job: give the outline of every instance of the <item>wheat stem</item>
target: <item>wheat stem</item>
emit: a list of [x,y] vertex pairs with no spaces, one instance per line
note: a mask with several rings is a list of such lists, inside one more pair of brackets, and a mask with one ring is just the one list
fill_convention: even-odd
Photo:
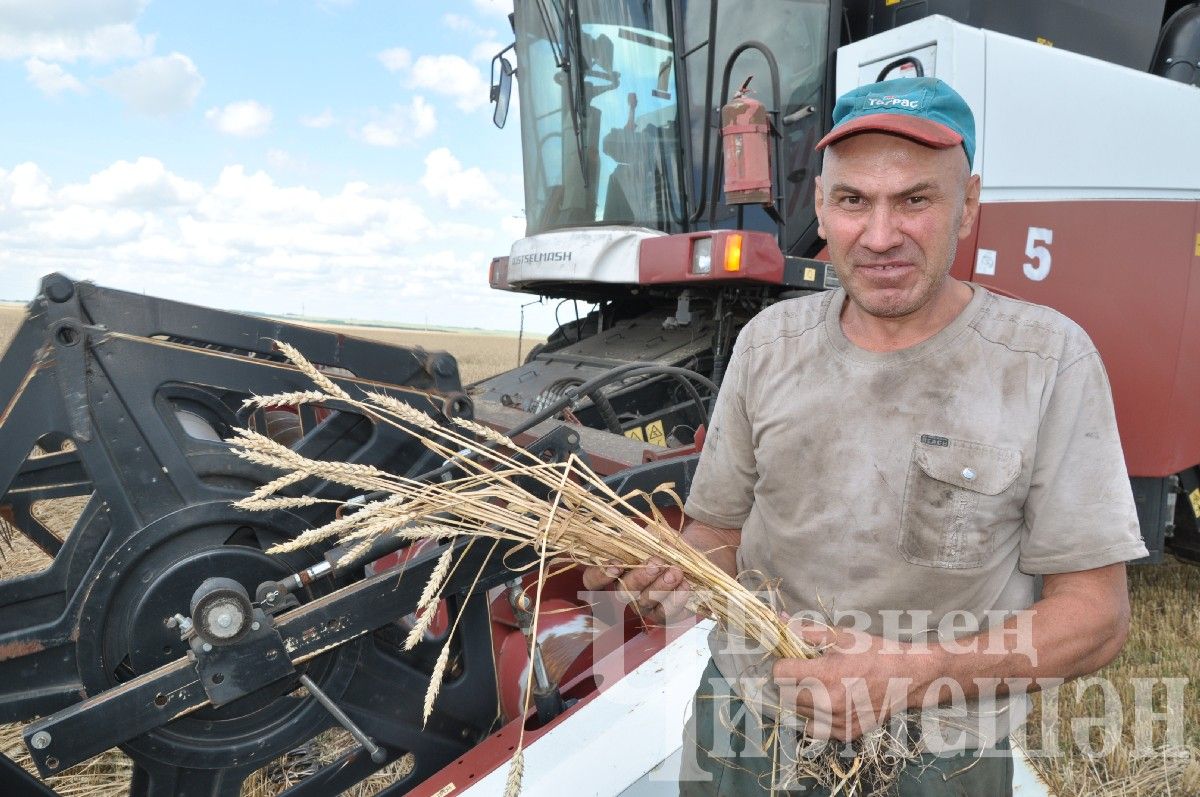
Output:
[[323,373],[292,345],[275,339],[273,343],[277,349],[315,384],[324,392],[335,398],[346,400],[351,398],[349,394]]
[[[423,729],[432,711],[433,706],[440,689],[445,667],[444,662],[440,671],[436,666],[426,693],[423,711]],[[484,558],[466,595],[472,595],[499,542],[494,542],[491,548]],[[446,642],[439,657],[439,662],[448,655],[449,646],[464,614],[460,606],[460,610],[456,616],[447,634]]]

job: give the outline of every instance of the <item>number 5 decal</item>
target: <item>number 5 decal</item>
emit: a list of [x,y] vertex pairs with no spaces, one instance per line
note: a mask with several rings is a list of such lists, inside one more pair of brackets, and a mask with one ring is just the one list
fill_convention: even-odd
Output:
[[1051,254],[1048,248],[1038,244],[1042,242],[1048,245],[1053,242],[1053,230],[1044,228],[1029,227],[1025,251],[1026,255],[1034,261],[1024,263],[1023,270],[1026,277],[1034,281],[1044,280],[1050,274],[1052,259]]

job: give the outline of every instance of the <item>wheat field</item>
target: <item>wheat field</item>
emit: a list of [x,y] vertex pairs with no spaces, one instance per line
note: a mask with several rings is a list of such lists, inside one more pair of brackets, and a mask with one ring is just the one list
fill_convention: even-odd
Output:
[[[1184,748],[1179,755],[1139,756],[1134,752],[1134,679],[1190,679],[1200,656],[1200,567],[1170,559],[1163,565],[1131,568],[1129,581],[1134,623],[1128,643],[1116,661],[1096,675],[1110,680],[1120,697],[1121,737],[1100,755],[1086,756],[1072,743],[1071,724],[1075,718],[1104,716],[1103,696],[1093,689],[1077,699],[1070,683],[1060,690],[1058,713],[1047,715],[1065,729],[1059,735],[1059,755],[1032,760],[1053,792],[1061,796],[1157,797],[1161,795],[1200,795],[1200,680],[1192,679],[1186,684],[1183,710]],[[336,326],[341,332],[398,344],[451,352],[458,360],[464,384],[512,367],[537,340],[526,338],[519,356],[516,336],[447,331],[426,332],[408,329]],[[116,797],[127,793],[129,763],[120,753],[111,752],[53,779],[60,793],[90,797]],[[350,743],[345,735],[330,734],[297,762],[277,762],[248,779],[242,797],[270,797],[295,778],[295,767],[327,760]],[[34,549],[17,539],[0,560],[0,578],[45,566]],[[0,751],[30,767],[17,725],[0,727]],[[23,308],[0,305],[0,349],[4,348],[21,320]],[[376,793],[387,781],[389,771],[347,794],[362,797]],[[56,519],[66,530],[79,508],[68,504]],[[1041,740],[1037,728],[1029,736],[1035,744]],[[403,769],[407,762],[393,764],[390,773]]]
[[518,350],[518,336],[511,333],[498,333],[442,330],[432,331],[374,326],[312,324],[318,327],[335,330],[350,335],[402,346],[423,348],[427,351],[446,351],[453,355],[458,363],[462,381],[465,385],[514,367],[527,355],[532,346],[543,341],[545,337],[525,335]]

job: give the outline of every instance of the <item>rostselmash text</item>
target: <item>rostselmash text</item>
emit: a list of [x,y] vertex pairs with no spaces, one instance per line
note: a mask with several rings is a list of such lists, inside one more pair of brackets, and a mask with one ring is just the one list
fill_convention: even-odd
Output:
[[528,254],[518,255],[511,258],[510,262],[510,266],[516,266],[534,263],[557,262],[567,262],[572,260],[572,252],[563,250],[561,251],[537,252]]

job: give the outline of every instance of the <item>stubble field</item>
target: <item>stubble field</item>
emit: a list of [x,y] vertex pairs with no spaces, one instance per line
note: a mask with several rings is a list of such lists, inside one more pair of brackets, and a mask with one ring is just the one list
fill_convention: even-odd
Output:
[[[1200,567],[1172,560],[1161,566],[1131,568],[1130,583],[1133,623],[1130,639],[1119,659],[1096,675],[1112,686],[1094,685],[1077,697],[1077,684],[1068,684],[1058,691],[1058,710],[1044,709],[1044,700],[1037,699],[1029,739],[1031,747],[1059,754],[1036,758],[1032,761],[1057,795],[1140,797],[1200,794],[1200,680],[1195,679],[1200,650]],[[511,367],[518,361],[516,336],[447,331],[427,332],[395,328],[338,326],[346,334],[449,352],[458,358],[464,384]],[[121,753],[110,752],[54,779],[60,794],[93,797],[114,797],[128,793],[129,762]],[[350,743],[344,736],[331,735],[320,744],[284,764],[266,768],[247,781],[242,797],[269,797],[294,780],[298,771],[318,760],[327,760]],[[8,545],[0,542],[0,579],[45,567],[45,557],[19,538]],[[1146,710],[1170,714],[1183,730],[1182,746],[1168,749],[1163,731],[1171,723],[1160,720],[1152,725],[1155,754],[1147,755],[1137,747],[1137,720],[1146,718]],[[18,725],[0,726],[0,750],[29,767]],[[0,306],[0,350],[6,347],[22,316],[21,307]],[[47,518],[65,533],[80,507],[78,500],[50,510]],[[388,772],[348,794],[358,797],[374,794],[388,781]],[[1166,679],[1183,679],[1183,701],[1170,704]],[[1138,708],[1135,693],[1148,690],[1155,703]],[[1077,737],[1088,741],[1094,754],[1082,753]],[[1087,724],[1107,716],[1107,730]],[[521,356],[537,341],[526,338]],[[390,772],[404,768],[401,761]]]

